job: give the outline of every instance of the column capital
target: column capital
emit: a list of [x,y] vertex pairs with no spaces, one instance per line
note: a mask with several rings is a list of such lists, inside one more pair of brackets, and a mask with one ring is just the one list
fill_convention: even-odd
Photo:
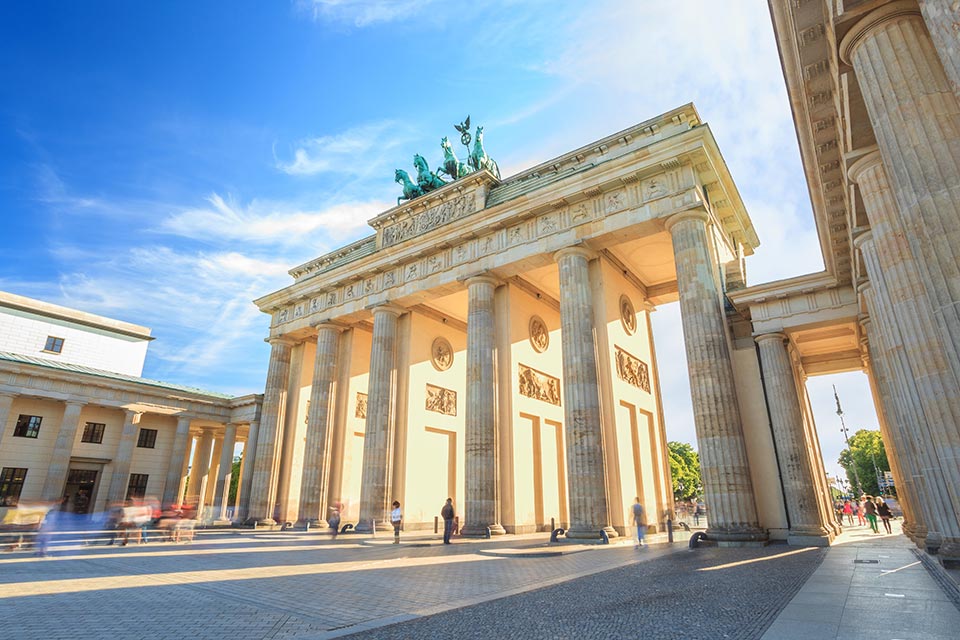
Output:
[[700,220],[705,224],[709,219],[709,215],[705,210],[697,208],[675,214],[666,219],[664,223],[665,229],[671,233],[674,226],[679,223],[688,220]]
[[845,35],[839,45],[839,54],[842,61],[848,65],[852,65],[852,59],[855,51],[870,32],[890,21],[915,17],[922,20],[921,12],[917,4],[912,0],[896,0],[898,1],[885,4],[870,12],[853,25]]
[[862,231],[853,237],[853,243],[854,247],[862,251],[865,245],[874,243],[874,237],[872,229],[868,229]]
[[64,401],[64,404],[68,407],[74,406],[82,408],[88,404],[85,400],[74,400],[73,399]]
[[872,169],[878,165],[882,165],[882,159],[879,149],[876,145],[871,145],[866,153],[851,163],[847,169],[847,175],[850,180],[858,184],[862,176],[865,172]]
[[264,341],[272,346],[280,345],[284,345],[290,347],[296,346],[297,342],[291,338],[284,336],[270,336],[272,337],[265,338]]
[[588,261],[598,258],[598,253],[582,245],[574,245],[556,251],[553,255],[554,260],[558,262],[563,258],[567,256],[574,255],[582,256]]
[[786,334],[782,332],[772,332],[754,336],[754,339],[758,344],[766,341],[777,340],[782,344],[789,338]]
[[866,280],[861,282],[856,285],[856,291],[858,295],[864,295],[873,292],[873,284],[868,280]]
[[315,322],[311,323],[311,327],[317,330],[318,334],[321,331],[332,331],[337,333],[341,333],[348,328],[328,319],[323,319]]
[[139,424],[139,423],[144,412],[136,410],[130,409],[124,409],[126,418],[131,424]]
[[386,303],[368,307],[374,316],[378,314],[388,313],[397,318],[407,312],[407,309],[391,303]]
[[496,287],[503,283],[499,279],[487,273],[482,273],[466,277],[462,280],[468,288],[474,284],[488,284]]

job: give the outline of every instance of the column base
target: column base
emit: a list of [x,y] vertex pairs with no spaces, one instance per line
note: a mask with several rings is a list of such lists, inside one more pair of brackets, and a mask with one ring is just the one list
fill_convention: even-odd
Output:
[[295,523],[294,528],[307,530],[324,529],[329,529],[330,527],[328,522],[323,519],[310,519],[306,520],[300,520]]
[[602,539],[601,531],[605,532],[609,539],[618,537],[617,531],[612,526],[608,525],[600,526],[590,528],[574,525],[564,533],[564,536],[569,539],[594,540],[598,540]]
[[277,525],[277,521],[270,517],[261,519],[255,521],[255,525],[258,526],[272,527]]
[[224,518],[213,520],[212,525],[216,527],[226,527],[231,526],[234,524],[230,519]]
[[928,531],[926,536],[923,541],[923,547],[927,553],[934,555],[939,553],[940,548],[943,541],[943,536],[938,532],[930,532]]
[[491,536],[498,536],[506,534],[506,530],[498,523],[495,523],[488,526],[477,526],[463,525],[460,530],[460,535],[463,537],[474,538],[486,538],[488,529]]
[[708,528],[706,532],[708,539],[717,543],[718,547],[761,547],[766,546],[769,542],[769,536],[767,532],[758,528]]
[[353,531],[357,533],[364,533],[371,534],[369,533],[393,531],[393,527],[391,523],[387,522],[381,522],[379,521],[375,523],[375,530],[374,527],[374,522],[370,521],[365,522],[358,522]]
[[788,545],[792,546],[815,547],[826,547],[830,546],[834,536],[825,529],[792,529],[788,532],[787,541]]
[[947,569],[960,569],[960,540],[952,538],[946,538],[941,543],[938,550],[938,558],[942,566]]

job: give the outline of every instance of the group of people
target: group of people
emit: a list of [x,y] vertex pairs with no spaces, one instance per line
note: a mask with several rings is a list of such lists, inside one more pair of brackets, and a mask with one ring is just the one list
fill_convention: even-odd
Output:
[[836,501],[835,506],[838,522],[842,525],[845,519],[850,526],[854,526],[855,522],[860,526],[869,525],[872,531],[879,534],[878,518],[882,523],[886,533],[891,535],[892,531],[890,521],[893,516],[891,509],[883,498],[866,495],[859,499]]

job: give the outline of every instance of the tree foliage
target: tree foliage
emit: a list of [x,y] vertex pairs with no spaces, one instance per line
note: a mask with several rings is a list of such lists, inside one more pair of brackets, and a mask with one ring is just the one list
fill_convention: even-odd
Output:
[[890,467],[879,431],[860,429],[849,440],[849,447],[841,452],[838,462],[845,470],[850,486],[856,491],[856,480],[859,476],[862,492],[867,494],[876,496],[881,493],[878,484],[876,471],[889,471]]
[[240,470],[242,458],[242,451],[240,455],[235,457],[232,466],[232,471],[230,488],[228,496],[228,505],[234,505],[236,501],[237,491],[239,490],[240,474]]
[[690,444],[677,442],[668,442],[669,460],[675,499],[680,500],[686,500],[695,498],[702,493],[702,485],[699,460],[698,454]]

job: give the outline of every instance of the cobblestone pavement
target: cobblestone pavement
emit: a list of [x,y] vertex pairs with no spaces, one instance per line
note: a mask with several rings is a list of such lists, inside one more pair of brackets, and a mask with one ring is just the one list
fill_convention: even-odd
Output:
[[15,630],[22,638],[182,638],[186,631],[191,638],[323,638],[355,634],[370,638],[461,638],[521,635],[534,638],[599,637],[757,638],[816,568],[825,551],[818,549],[800,550],[779,545],[758,549],[703,549],[689,553],[684,543],[658,544],[637,552],[629,543],[596,548],[549,557],[518,557],[518,551],[544,550],[542,535],[443,545],[409,536],[399,547],[353,535],[333,542],[316,534],[225,532],[200,534],[193,544],[154,543],[124,548],[80,545],[56,547],[51,557],[37,558],[22,552],[0,555],[0,630]]

